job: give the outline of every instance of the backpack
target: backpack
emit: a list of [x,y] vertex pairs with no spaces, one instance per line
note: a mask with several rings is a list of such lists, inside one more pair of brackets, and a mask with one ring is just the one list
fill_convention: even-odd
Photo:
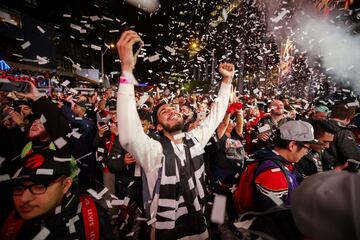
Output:
[[[93,198],[87,195],[79,195],[79,199],[81,203],[81,209],[83,220],[85,235],[85,240],[100,240],[99,227],[99,220],[96,206]],[[15,209],[8,217],[5,222],[2,228],[1,233],[0,240],[13,240],[17,239],[18,235],[21,230],[21,228],[25,221],[15,216]]]
[[[255,187],[255,178],[259,175],[261,171],[257,171],[259,166],[260,166],[262,161],[247,160],[245,163],[245,167],[242,173],[238,184],[237,185],[236,189],[233,193],[233,198],[234,206],[238,213],[241,214],[253,210],[255,201],[254,197]],[[283,173],[284,173],[289,185],[289,178],[287,172],[282,164],[279,160],[273,159],[268,159],[277,164]]]

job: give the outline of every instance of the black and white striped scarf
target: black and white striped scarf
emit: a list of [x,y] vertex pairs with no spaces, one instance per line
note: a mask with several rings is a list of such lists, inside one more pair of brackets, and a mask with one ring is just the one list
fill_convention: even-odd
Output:
[[159,172],[160,176],[155,187],[155,199],[158,198],[158,203],[155,226],[156,230],[155,235],[157,239],[204,239],[208,238],[208,234],[204,215],[205,191],[205,179],[203,155],[204,151],[198,140],[189,134],[185,134],[184,141],[184,146],[186,155],[186,159],[182,159],[175,152],[170,140],[164,137],[159,141],[162,144],[164,156],[162,168]]

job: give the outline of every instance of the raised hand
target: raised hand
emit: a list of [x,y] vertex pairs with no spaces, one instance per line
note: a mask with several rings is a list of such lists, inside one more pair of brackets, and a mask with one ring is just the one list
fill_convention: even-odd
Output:
[[15,111],[11,111],[13,112],[10,112],[10,115],[13,121],[19,126],[23,126],[24,124],[24,120],[23,116],[19,113]]
[[27,81],[29,84],[29,92],[24,93],[20,92],[14,92],[15,95],[22,98],[27,98],[32,100],[35,101],[41,97],[42,95],[32,82],[28,81]]
[[225,81],[227,83],[231,83],[232,80],[235,74],[235,68],[233,64],[227,63],[221,63],[219,66],[219,71],[220,73],[223,77],[223,81]]
[[135,31],[129,30],[130,31],[125,31],[121,36],[119,40],[116,45],[121,62],[123,72],[132,72],[132,71],[135,67],[137,56],[141,49],[141,47],[140,47],[134,55],[133,50],[133,45],[138,42],[139,42],[142,47],[143,46],[143,42],[140,37]]

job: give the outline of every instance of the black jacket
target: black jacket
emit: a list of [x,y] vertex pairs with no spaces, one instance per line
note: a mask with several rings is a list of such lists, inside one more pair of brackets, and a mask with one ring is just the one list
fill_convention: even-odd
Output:
[[[298,172],[301,176],[301,180],[302,180],[308,176],[312,175],[317,173],[323,171],[323,169],[321,159],[321,155],[318,153],[314,151],[311,151],[306,155],[298,162],[294,164],[294,165]],[[319,170],[320,167],[320,171]]]
[[[116,189],[116,193],[119,198],[129,197],[133,201],[137,202],[140,207],[142,204],[142,177],[135,177],[135,164],[125,165],[124,160],[125,155],[127,151],[121,147],[118,136],[116,137],[111,150],[108,156],[107,164],[110,172],[115,173],[116,184],[115,182]],[[159,139],[158,135],[154,133],[149,133],[149,136],[154,139]]]
[[115,180],[116,194],[120,199],[124,199],[125,197],[129,197],[132,202],[137,202],[140,207],[142,204],[142,181],[141,177],[135,177],[135,168],[136,164],[125,165],[124,160],[125,155],[127,152],[121,147],[118,136],[115,140],[111,150],[109,154],[107,163],[108,165],[109,171],[115,174]]
[[95,127],[95,123],[89,118],[76,118],[70,108],[65,104],[61,109],[61,110],[65,117],[70,123],[73,130],[77,129],[77,132],[81,134],[80,138],[72,137],[71,142],[72,154],[77,161],[81,170],[79,176],[80,191],[86,191],[92,184],[95,180],[96,166],[95,150],[93,146],[93,141],[96,131]]
[[[353,171],[359,168],[358,165],[360,162],[360,152],[355,141],[355,138],[351,130],[339,122],[332,120],[328,120],[332,123],[337,126],[337,131],[331,144],[329,149],[325,150],[322,159],[324,163],[324,170],[332,170],[334,166],[341,165],[345,164],[346,162],[350,162],[349,163],[348,171],[349,170]],[[358,164],[351,162],[353,161],[357,162]]]

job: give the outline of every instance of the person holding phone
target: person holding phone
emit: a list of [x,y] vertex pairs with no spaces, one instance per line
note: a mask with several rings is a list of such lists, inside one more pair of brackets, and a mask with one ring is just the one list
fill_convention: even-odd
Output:
[[218,95],[218,100],[214,105],[202,125],[188,132],[183,132],[184,120],[181,113],[171,105],[162,102],[155,107],[153,113],[153,121],[156,128],[162,135],[160,141],[149,138],[142,130],[136,107],[133,71],[139,51],[133,53],[133,45],[138,42],[142,44],[140,36],[135,31],[126,31],[121,36],[117,44],[118,53],[121,61],[122,73],[118,93],[117,108],[120,144],[138,161],[145,173],[147,181],[147,189],[150,199],[146,202],[148,207],[148,224],[152,226],[151,239],[175,239],[186,238],[207,239],[209,235],[204,214],[205,200],[205,180],[203,150],[216,128],[222,120],[225,114],[229,100],[231,83],[235,73],[234,65],[229,63],[221,63],[218,68],[223,80]]
[[285,110],[283,101],[278,100],[273,100],[270,105],[269,107],[270,111],[269,115],[261,119],[255,127],[254,125],[253,139],[256,139],[256,142],[253,147],[252,151],[255,152],[255,151],[260,149],[265,146],[270,147],[270,139],[275,136],[274,135],[275,131],[282,125],[289,120],[284,114]]

